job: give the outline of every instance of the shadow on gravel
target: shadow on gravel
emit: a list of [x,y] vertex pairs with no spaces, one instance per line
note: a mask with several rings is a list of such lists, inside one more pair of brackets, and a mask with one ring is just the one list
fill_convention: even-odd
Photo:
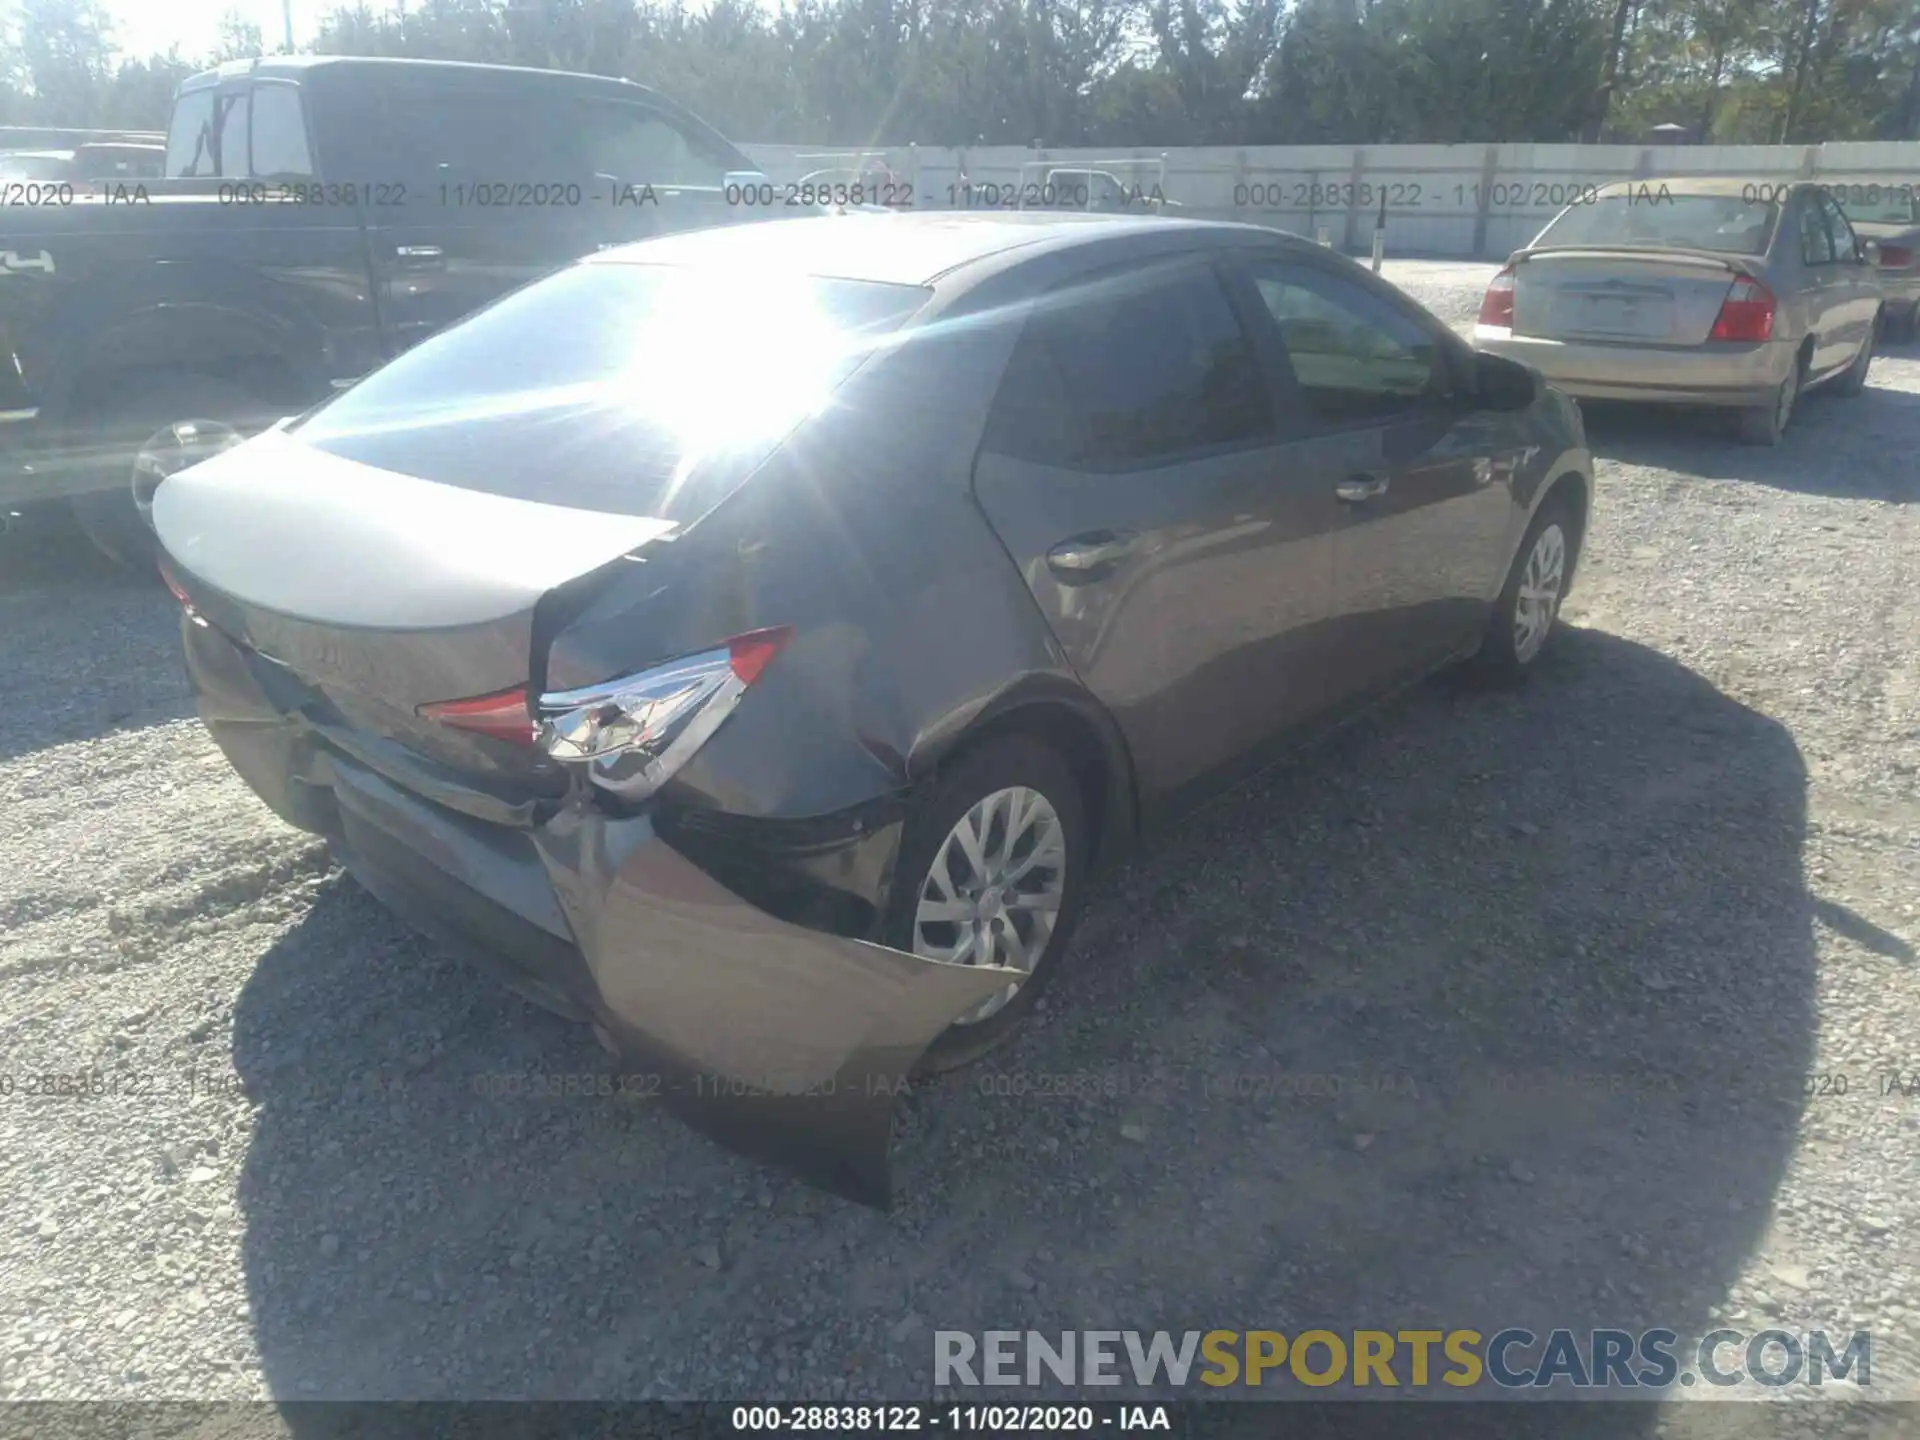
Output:
[[1907,504],[1920,503],[1920,474],[1912,460],[1920,437],[1920,394],[1871,383],[1860,396],[1843,399],[1824,387],[1806,396],[1783,442],[1777,447],[1747,446],[1737,439],[1730,416],[1713,412],[1581,402],[1590,442],[1596,456],[1708,478],[1745,481],[1795,493]]
[[192,715],[193,708],[180,654],[178,611],[158,579],[128,574],[101,555],[61,511],[39,511],[0,534],[0,663],[8,704],[0,709],[0,762],[52,746],[101,737],[120,729],[138,729]]
[[1916,957],[1913,947],[1903,940],[1863,917],[1850,908],[1830,900],[1816,898],[1813,903],[1813,913],[1820,923],[1865,949],[1882,957],[1904,963],[1911,963]]
[[[280,1397],[913,1398],[931,1391],[934,1328],[1349,1329],[1660,1326],[1697,1334],[1764,1233],[1801,1110],[1815,1017],[1811,902],[1801,883],[1806,773],[1789,733],[1656,652],[1595,631],[1572,630],[1520,692],[1427,686],[1188,824],[1101,882],[1048,1009],[1004,1051],[910,1097],[896,1154],[899,1204],[887,1215],[843,1204],[718,1150],[644,1105],[567,1093],[566,1076],[600,1070],[593,1042],[424,949],[350,882],[339,881],[261,961],[237,1004],[234,1060],[259,1112],[241,1183],[247,1281],[267,1382]],[[546,1099],[476,1093],[476,1078],[534,1068],[549,1075]],[[1609,1435],[1652,1434],[1656,1408],[1617,1413]]]

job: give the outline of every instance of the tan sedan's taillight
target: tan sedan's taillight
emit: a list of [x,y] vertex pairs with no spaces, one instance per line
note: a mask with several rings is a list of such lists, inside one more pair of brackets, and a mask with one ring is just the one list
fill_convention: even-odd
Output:
[[1743,277],[1730,286],[1708,338],[1713,341],[1764,342],[1771,338],[1777,305],[1776,298],[1766,286],[1753,278]]
[[1515,275],[1513,268],[1509,266],[1501,270],[1491,281],[1485,294],[1478,318],[1478,324],[1509,329],[1513,326],[1514,310]]

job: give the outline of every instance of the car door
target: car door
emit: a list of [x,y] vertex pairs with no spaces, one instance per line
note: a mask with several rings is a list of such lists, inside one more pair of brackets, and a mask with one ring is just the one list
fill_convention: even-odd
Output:
[[[288,80],[270,79],[229,84],[183,96],[168,140],[174,178],[219,181],[202,194],[228,222],[213,253],[239,261],[223,287],[233,304],[288,327],[317,330],[299,350],[324,359],[325,373],[294,377],[301,388],[319,391],[326,382],[357,376],[379,364],[385,353],[375,305],[369,300],[359,210],[338,188],[318,184],[301,88]],[[169,253],[167,236],[156,234],[160,260],[207,260],[207,238],[199,231],[182,231],[178,243],[196,242],[195,249]]]
[[1340,520],[1330,481],[1342,460],[1319,441],[1300,442],[1283,432],[1270,380],[1216,266],[1191,257],[1111,272],[1052,294],[1029,317],[1004,377],[975,466],[975,492],[1079,677],[1113,714],[1132,750],[1144,813],[1178,810],[1257,758],[1265,742],[1326,710],[1324,644],[1331,596],[1329,536]]
[[1831,372],[1838,364],[1844,363],[1847,353],[1843,340],[1835,335],[1844,318],[1846,297],[1831,234],[1816,191],[1810,188],[1799,190],[1794,207],[1802,272],[1798,297],[1804,313],[1807,330],[1812,339],[1808,378],[1817,378]]
[[1476,409],[1459,394],[1448,346],[1436,323],[1392,292],[1308,259],[1267,255],[1239,262],[1242,272],[1285,357],[1303,432],[1344,442],[1346,464],[1321,480],[1336,497],[1340,517],[1332,536],[1336,700],[1354,702],[1422,675],[1475,641],[1499,588],[1514,512],[1511,484],[1526,456],[1509,419]]
[[1822,191],[1816,197],[1825,222],[1836,259],[1833,269],[1833,299],[1830,324],[1839,353],[1835,365],[1851,364],[1861,345],[1869,342],[1880,301],[1880,283],[1873,266],[1868,262],[1845,213],[1829,193]]
[[337,127],[357,129],[376,148],[357,168],[374,181],[366,211],[370,262],[392,351],[399,352],[499,296],[593,251],[613,214],[609,196],[596,188],[570,99],[552,86],[498,82],[450,84],[442,80],[399,77],[358,96],[359,117],[339,117]]

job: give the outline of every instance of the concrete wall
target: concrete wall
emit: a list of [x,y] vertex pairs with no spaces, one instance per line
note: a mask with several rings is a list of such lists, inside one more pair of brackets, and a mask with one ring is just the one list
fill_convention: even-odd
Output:
[[[916,208],[945,208],[961,197],[951,189],[964,175],[971,183],[974,209],[1010,201],[1023,181],[1038,183],[1042,164],[1097,164],[1145,190],[1156,184],[1188,216],[1259,223],[1311,236],[1325,228],[1332,244],[1351,251],[1367,250],[1384,200],[1389,254],[1496,259],[1527,243],[1582,187],[1617,180],[1700,174],[1749,177],[1757,184],[1811,177],[1841,183],[1920,188],[1920,142],[1850,142],[1811,146],[1620,146],[1555,144],[1245,147],[1123,150],[899,147],[870,151],[912,182]],[[776,182],[854,163],[856,153],[811,146],[744,145]]]

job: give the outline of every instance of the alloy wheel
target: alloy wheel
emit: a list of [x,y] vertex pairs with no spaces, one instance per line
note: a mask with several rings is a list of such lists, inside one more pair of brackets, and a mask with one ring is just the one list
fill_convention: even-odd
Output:
[[1513,646],[1516,659],[1523,664],[1531,661],[1544,645],[1556,617],[1564,584],[1566,546],[1564,533],[1559,523],[1552,521],[1541,529],[1527,557],[1516,594],[1513,627]]
[[[1000,965],[1031,973],[1049,945],[1063,904],[1068,859],[1064,827],[1052,803],[1037,790],[1019,785],[990,792],[960,817],[940,846],[920,889],[913,929],[914,953],[952,963]],[[977,1024],[1002,1010],[1019,989],[1014,983],[952,1022],[957,1025]]]

